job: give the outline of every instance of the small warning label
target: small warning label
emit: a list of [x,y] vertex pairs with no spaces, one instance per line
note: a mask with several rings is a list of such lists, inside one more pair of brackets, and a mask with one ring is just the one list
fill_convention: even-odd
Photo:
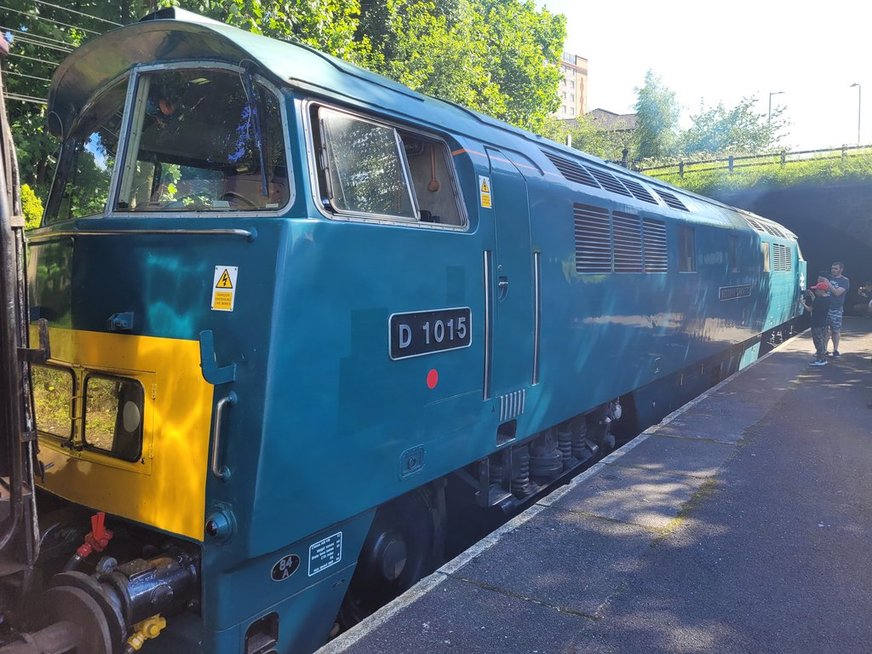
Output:
[[233,311],[238,271],[238,267],[230,266],[215,266],[213,280],[211,307],[212,311]]
[[221,288],[228,289],[233,288],[233,284],[229,274],[229,272],[226,268],[221,275],[216,285],[216,288]]
[[491,208],[492,204],[491,195],[491,187],[489,178],[485,176],[479,176],[480,198],[480,203],[483,208]]

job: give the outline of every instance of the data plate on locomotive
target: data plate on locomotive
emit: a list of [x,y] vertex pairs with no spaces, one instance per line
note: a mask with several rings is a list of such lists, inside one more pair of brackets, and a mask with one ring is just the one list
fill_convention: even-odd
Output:
[[471,309],[466,307],[419,312],[392,314],[389,319],[390,358],[395,360],[468,347],[471,345]]

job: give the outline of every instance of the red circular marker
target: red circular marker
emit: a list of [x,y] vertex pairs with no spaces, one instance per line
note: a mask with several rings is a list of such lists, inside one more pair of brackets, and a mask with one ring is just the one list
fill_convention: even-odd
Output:
[[439,380],[439,376],[437,370],[431,369],[427,375],[427,385],[430,390],[434,389],[437,385]]

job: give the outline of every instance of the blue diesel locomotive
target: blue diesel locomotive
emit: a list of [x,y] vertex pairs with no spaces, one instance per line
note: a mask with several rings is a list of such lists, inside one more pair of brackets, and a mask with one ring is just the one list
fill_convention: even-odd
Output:
[[449,517],[465,505],[513,508],[614,446],[614,427],[651,425],[700,390],[756,358],[762,340],[792,329],[806,268],[793,234],[771,221],[638,175],[449,103],[436,100],[311,49],[261,37],[179,10],[167,9],[94,39],[67,57],[54,74],[49,101],[49,129],[63,140],[43,226],[29,237],[28,286],[32,341],[30,375],[39,445],[35,461],[40,513],[30,568],[3,567],[4,651],[27,652],[36,638],[94,654],[126,651],[227,653],[306,652],[325,642],[336,625],[352,623],[426,574],[443,557]]

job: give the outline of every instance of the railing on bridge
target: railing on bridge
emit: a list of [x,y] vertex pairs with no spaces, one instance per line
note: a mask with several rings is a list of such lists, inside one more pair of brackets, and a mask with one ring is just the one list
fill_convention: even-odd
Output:
[[872,156],[872,144],[861,146],[844,146],[837,148],[810,150],[787,151],[758,155],[730,156],[725,158],[689,161],[681,161],[671,164],[649,167],[639,167],[634,169],[654,177],[678,176],[683,179],[686,174],[708,172],[720,170],[725,170],[731,173],[738,169],[766,166],[779,165],[784,166],[791,163],[815,160],[840,159],[859,156]]

